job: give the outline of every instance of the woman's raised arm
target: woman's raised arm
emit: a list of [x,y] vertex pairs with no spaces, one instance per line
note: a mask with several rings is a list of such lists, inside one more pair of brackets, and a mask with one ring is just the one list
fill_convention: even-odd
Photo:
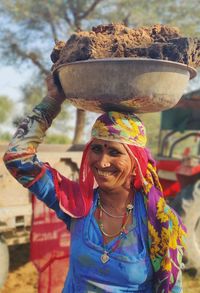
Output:
[[55,188],[51,173],[43,162],[38,159],[36,154],[38,145],[42,142],[45,135],[46,130],[50,127],[53,120],[60,111],[62,102],[64,101],[64,94],[59,92],[54,84],[52,76],[48,76],[47,81],[48,95],[44,98],[20,124],[15,134],[12,139],[4,156],[4,161],[7,168],[12,175],[17,181],[36,195],[41,200],[52,209],[54,209],[59,217],[63,218],[63,213],[59,208],[59,204],[55,192]]

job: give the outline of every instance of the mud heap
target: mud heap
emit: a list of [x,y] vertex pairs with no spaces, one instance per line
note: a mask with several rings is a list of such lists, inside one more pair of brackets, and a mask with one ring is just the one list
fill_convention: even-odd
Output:
[[66,43],[62,41],[58,42],[51,53],[51,59],[54,64],[52,68],[53,69],[57,68],[61,64],[83,60],[104,58],[127,57],[139,57],[156,59],[169,60],[186,64],[195,68],[200,66],[200,39],[194,38],[182,37],[179,31],[176,27],[171,27],[164,25],[154,25],[150,27],[142,27],[137,29],[133,29],[120,24],[110,24],[108,25],[100,25],[93,28],[91,32],[83,31],[72,34],[68,41]]

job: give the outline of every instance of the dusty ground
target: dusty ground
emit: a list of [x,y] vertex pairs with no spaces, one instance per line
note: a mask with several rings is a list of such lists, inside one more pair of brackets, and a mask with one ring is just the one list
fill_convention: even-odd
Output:
[[31,262],[29,260],[29,246],[30,245],[26,244],[25,245],[15,246],[10,247],[9,251],[10,255],[10,272],[8,276],[7,282],[5,284],[4,288],[0,290],[0,293],[37,293],[37,276],[38,278],[37,272],[35,268]]
[[[37,293],[37,271],[29,260],[29,245],[13,246],[10,250],[10,255],[11,263],[10,272],[6,283],[4,287],[0,292],[1,293]],[[184,293],[200,293],[200,278],[193,278],[185,274],[184,275]]]

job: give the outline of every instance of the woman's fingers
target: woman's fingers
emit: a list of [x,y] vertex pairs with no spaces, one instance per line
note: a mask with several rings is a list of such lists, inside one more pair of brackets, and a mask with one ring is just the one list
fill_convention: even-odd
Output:
[[54,78],[52,74],[49,74],[46,78],[46,84],[49,97],[50,96],[62,102],[65,98],[65,96],[62,90],[63,89],[58,89],[57,85],[55,83]]

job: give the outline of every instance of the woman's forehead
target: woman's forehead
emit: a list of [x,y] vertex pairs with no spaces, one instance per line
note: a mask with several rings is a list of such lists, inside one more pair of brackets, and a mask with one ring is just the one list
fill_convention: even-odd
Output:
[[94,138],[92,142],[92,144],[96,144],[101,145],[105,147],[112,147],[125,149],[124,144],[119,142],[106,140],[95,138]]

